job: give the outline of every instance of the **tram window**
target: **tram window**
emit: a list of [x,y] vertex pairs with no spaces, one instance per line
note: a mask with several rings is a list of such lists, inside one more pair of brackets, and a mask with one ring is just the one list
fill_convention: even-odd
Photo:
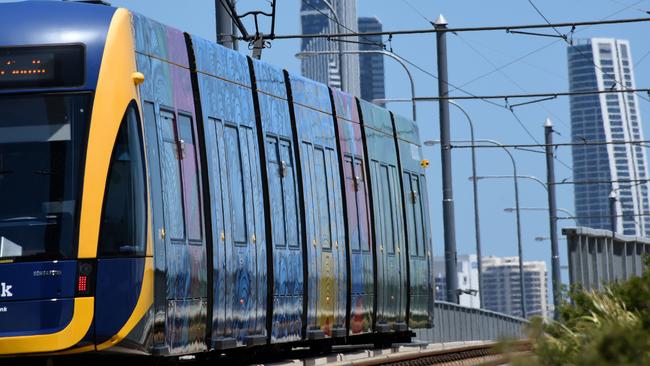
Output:
[[315,147],[314,150],[315,154],[314,158],[315,172],[315,179],[314,183],[318,197],[315,203],[318,207],[318,216],[320,229],[321,245],[325,248],[331,248],[329,202],[328,182],[326,168],[326,161],[325,150],[320,147]]
[[242,245],[246,245],[247,241],[245,208],[244,185],[240,144],[240,138],[238,129],[234,126],[226,125],[224,130],[227,164],[227,168],[230,180],[229,185],[231,209],[233,234],[233,238],[236,244]]
[[286,245],[285,230],[285,221],[282,197],[283,199],[282,186],[283,173],[285,169],[279,162],[278,155],[278,141],[276,137],[272,136],[267,136],[267,153],[269,164],[269,170],[268,175],[269,183],[270,199],[272,214],[272,220],[273,240],[276,247],[283,247]]
[[414,195],[414,188],[412,185],[411,174],[407,172],[403,172],[403,179],[405,199],[404,202],[406,209],[407,217],[406,224],[409,253],[413,258],[419,256],[418,249],[418,244],[417,233],[420,228],[416,225],[417,220],[416,199]]
[[183,153],[184,190],[188,202],[186,202],[186,220],[189,240],[199,241],[202,239],[201,216],[201,208],[199,196],[199,173],[196,152],[195,141],[193,132],[192,121],[190,117],[180,113],[178,117],[180,135]]
[[414,200],[415,201],[413,207],[415,220],[414,223],[415,229],[417,250],[418,256],[425,257],[424,244],[424,227],[423,223],[422,196],[420,190],[420,183],[418,175],[413,175],[411,179],[412,179],[412,185]]
[[[359,211],[357,205],[357,201],[356,197],[349,197],[347,203],[348,203],[350,236],[349,240],[352,251],[357,251],[360,249],[359,226],[360,222],[358,219]],[[344,172],[346,184],[346,191],[350,191],[354,192],[355,196],[359,193],[357,192],[358,186],[354,174],[354,163],[351,156],[344,156]]]
[[393,231],[394,231],[394,203],[393,205],[394,198],[392,191],[391,176],[387,165],[381,165],[381,177],[382,181],[381,184],[383,204],[385,209],[383,212],[384,222],[384,233],[385,241],[384,245],[389,254],[395,254],[395,239]]
[[[285,173],[282,186],[285,199],[285,217],[292,220],[296,224],[298,219],[297,208],[296,185],[294,171],[293,158],[291,152],[291,143],[287,140],[280,139],[280,143],[279,150],[281,162],[284,162]],[[289,224],[285,223],[286,231],[287,229],[286,237],[289,247],[295,248],[299,247],[298,230],[297,225],[289,226]]]
[[302,145],[301,150],[304,156],[303,163],[303,180],[304,178],[303,192],[306,210],[304,214],[306,221],[306,227],[309,241],[317,241],[317,209],[316,205],[317,199],[314,185],[313,184],[314,179],[313,175],[315,174],[313,170],[314,164],[313,151],[313,147],[310,143],[302,141]]
[[163,173],[163,191],[165,195],[165,206],[169,235],[172,240],[181,240],[185,239],[185,234],[183,208],[183,202],[181,184],[181,174],[180,167],[181,151],[176,136],[175,127],[176,123],[174,113],[161,110],[160,115],[160,120],[162,131],[163,148],[161,154],[161,162]]
[[365,174],[363,167],[363,160],[355,158],[354,170],[355,180],[358,177],[357,183],[358,189],[356,196],[357,200],[357,206],[359,221],[360,248],[366,251],[370,251],[370,241],[369,232],[370,234],[369,221],[367,207],[367,198]]
[[373,181],[377,186],[373,185],[373,189],[376,188],[376,194],[373,194],[373,205],[374,210],[375,226],[377,229],[377,235],[376,240],[381,249],[385,244],[387,239],[385,236],[384,223],[384,214],[385,208],[383,196],[383,191],[381,188],[382,183],[380,174],[381,164],[377,161],[372,161],[370,166],[371,170],[371,176]]
[[143,158],[140,127],[135,107],[130,106],[120,126],[111,158],[101,223],[99,256],[139,256],[145,254],[145,243],[146,201]]

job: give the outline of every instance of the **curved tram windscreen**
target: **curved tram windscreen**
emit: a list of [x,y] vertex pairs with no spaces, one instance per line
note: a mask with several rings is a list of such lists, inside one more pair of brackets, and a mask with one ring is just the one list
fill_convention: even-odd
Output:
[[90,111],[90,93],[80,94],[69,94],[0,96],[0,177],[0,259],[28,260],[61,259],[74,257],[76,253],[76,235],[82,171],[82,144]]

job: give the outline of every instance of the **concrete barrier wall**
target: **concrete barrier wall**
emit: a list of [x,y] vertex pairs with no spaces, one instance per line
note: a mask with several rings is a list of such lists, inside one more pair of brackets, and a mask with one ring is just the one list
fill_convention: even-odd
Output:
[[569,264],[570,285],[578,285],[588,290],[592,289],[599,290],[609,283],[628,279],[635,276],[640,276],[643,271],[643,257],[650,254],[650,239],[637,237],[614,234],[610,231],[580,227],[575,228],[566,228],[561,231],[566,237],[567,241]]
[[437,301],[434,306],[434,328],[430,329],[416,330],[416,339],[423,342],[436,343],[478,341],[498,340],[508,338],[514,338],[519,339],[524,337],[523,326],[527,324],[527,320],[487,310],[466,307],[446,302]]

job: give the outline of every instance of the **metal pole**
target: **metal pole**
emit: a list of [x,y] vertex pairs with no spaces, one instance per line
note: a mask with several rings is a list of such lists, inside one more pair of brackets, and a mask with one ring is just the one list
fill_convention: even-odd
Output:
[[553,143],[553,127],[550,118],[547,118],[544,128],[545,132],[547,179],[546,185],[547,189],[549,216],[549,224],[551,247],[551,256],[553,300],[554,310],[554,319],[559,319],[559,309],[561,302],[561,276],[557,232],[557,210],[555,184],[554,160]]
[[527,317],[525,298],[526,291],[525,290],[524,281],[523,250],[521,232],[520,207],[519,200],[518,175],[516,163],[514,157],[507,147],[503,146],[503,144],[493,140],[482,139],[478,142],[489,143],[501,147],[508,155],[511,161],[513,169],[513,178],[515,193],[516,224],[517,228],[517,241],[519,261],[519,269],[521,301],[522,315],[523,319]]
[[215,0],[216,36],[217,43],[218,43],[227,48],[233,49],[237,49],[237,45],[235,27],[234,22],[231,16],[230,11],[227,7],[225,2],[229,2],[231,0]]
[[517,238],[518,245],[518,249],[520,280],[521,305],[522,311],[522,317],[527,318],[526,304],[525,300],[526,294],[524,282],[524,273],[523,256],[521,226],[520,209],[519,198],[518,177],[516,165],[513,157],[508,150],[504,148],[508,153],[513,163],[514,177],[515,202],[516,214]]
[[524,281],[523,250],[521,232],[521,223],[520,212],[519,195],[518,180],[519,176],[517,170],[516,162],[511,152],[502,144],[493,140],[481,139],[479,142],[489,143],[501,147],[508,155],[511,161],[513,169],[513,178],[515,194],[516,225],[517,229],[517,241],[519,261],[519,269],[521,301],[522,315],[523,319],[527,317],[525,298],[526,291],[525,290]]
[[466,117],[470,127],[471,153],[472,172],[473,190],[474,212],[475,235],[477,262],[479,299],[481,307],[483,306],[482,267],[481,241],[480,234],[480,226],[479,207],[478,192],[477,169],[475,149],[475,139],[473,122],[467,112],[458,104],[450,100],[449,103],[457,107]]
[[[521,301],[522,315],[525,318],[527,314],[525,302],[524,271],[523,273],[523,251],[521,235],[520,213],[519,196],[517,167],[514,157],[507,147],[500,143],[494,140],[484,139],[480,139],[475,142],[488,143],[499,147],[507,154],[511,161],[513,168],[513,173],[512,177],[514,182],[515,192],[516,213],[517,239],[519,258],[520,280]],[[467,143],[467,141],[453,141],[456,143]],[[445,255],[447,255],[447,244],[445,241],[445,248],[446,252]],[[443,144],[442,139],[439,143]],[[446,143],[450,144],[451,140]],[[452,202],[452,209],[453,207],[453,200]]]
[[[457,262],[454,209],[452,182],[450,130],[449,100],[443,99],[439,104],[441,151],[443,210],[443,216],[445,248],[445,265],[446,279],[447,301],[454,303],[459,303],[457,273]],[[438,86],[439,96],[444,97],[448,97],[448,74],[446,40],[446,32],[443,31],[436,33],[437,43],[437,56]],[[435,21],[435,28],[439,30],[443,30],[447,29],[447,22],[441,14]]]

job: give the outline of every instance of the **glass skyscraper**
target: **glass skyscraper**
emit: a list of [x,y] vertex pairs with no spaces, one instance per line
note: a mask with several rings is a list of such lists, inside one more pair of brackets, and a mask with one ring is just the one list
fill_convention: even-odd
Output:
[[[650,233],[650,210],[648,196],[648,173],[646,153],[643,145],[624,143],[644,140],[636,93],[612,93],[572,96],[570,100],[572,141],[579,144],[572,147],[575,188],[575,206],[578,225],[600,229],[610,229],[614,218],[617,232],[627,235],[646,236]],[[624,40],[595,38],[581,41],[568,49],[569,82],[571,92],[599,90],[620,90],[636,88],[629,42]],[[610,196],[616,197],[613,213],[610,209]],[[605,141],[614,143],[608,144],[588,144]]]
[[[521,317],[523,313],[521,306],[521,301],[519,261],[519,257],[482,257],[482,272],[483,298],[484,303],[482,307],[493,311]],[[525,261],[523,265],[524,271],[524,277],[525,304],[528,317],[535,316],[549,317],[548,302],[548,284],[546,263],[542,261]]]
[[[361,98],[371,102],[376,99],[385,99],[385,84],[384,55],[380,54],[360,54],[360,64]],[[373,32],[381,32],[383,27],[379,19],[375,17],[360,17],[358,21],[358,28],[360,33]],[[377,51],[381,51],[382,36],[379,35],[375,36],[365,36],[363,42],[359,47],[361,51],[367,51],[372,50]],[[372,42],[377,43],[377,45],[369,44]]]
[[[303,0],[301,7],[301,16],[302,34],[315,34],[354,33],[358,32],[356,5],[356,0]],[[310,56],[302,58],[302,75],[309,78],[343,90],[355,96],[360,96],[360,77],[359,54],[334,54],[319,56]],[[344,38],[344,42],[322,38],[307,38],[302,40],[301,51],[336,51],[340,49],[344,51],[357,51],[356,37]],[[329,5],[336,11],[333,15]],[[340,27],[334,20],[338,20],[342,25]]]

